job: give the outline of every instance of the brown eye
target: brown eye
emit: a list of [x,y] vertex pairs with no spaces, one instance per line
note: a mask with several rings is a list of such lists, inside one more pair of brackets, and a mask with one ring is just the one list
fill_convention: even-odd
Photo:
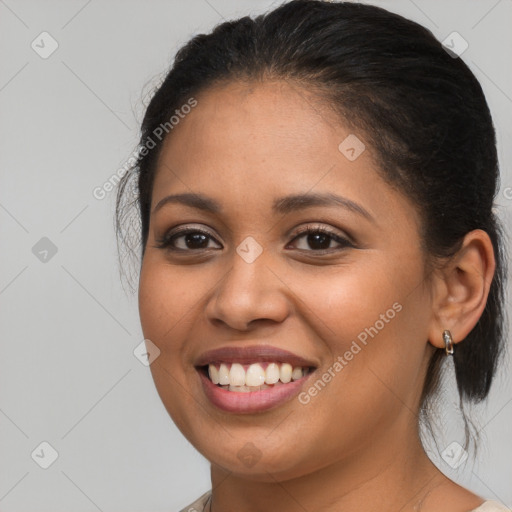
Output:
[[157,241],[156,248],[165,249],[173,251],[194,251],[215,248],[207,246],[211,241],[215,240],[209,232],[197,229],[188,228],[169,233]]
[[[305,244],[311,248],[309,249],[299,247],[299,250],[303,250],[313,252],[328,251],[331,249],[339,250],[348,247],[354,247],[351,242],[332,231],[322,227],[317,227],[309,226],[301,231],[294,239],[294,241],[303,238],[305,239]],[[330,247],[333,241],[337,243],[339,247]]]

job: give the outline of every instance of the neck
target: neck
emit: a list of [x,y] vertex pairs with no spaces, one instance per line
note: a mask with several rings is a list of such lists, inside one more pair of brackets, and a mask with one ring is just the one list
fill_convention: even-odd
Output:
[[410,436],[395,435],[379,439],[379,445],[370,442],[362,449],[348,457],[300,477],[280,481],[278,475],[267,474],[266,482],[235,474],[215,465],[211,466],[212,491],[211,512],[224,512],[234,510],[253,512],[264,510],[278,510],[282,512],[290,512],[300,510],[330,512],[361,512],[362,503],[365,510],[394,511],[398,510],[402,512],[417,511],[428,512],[423,506],[425,499],[432,489],[446,482],[447,478],[431,463],[424,451],[415,429],[411,429]]

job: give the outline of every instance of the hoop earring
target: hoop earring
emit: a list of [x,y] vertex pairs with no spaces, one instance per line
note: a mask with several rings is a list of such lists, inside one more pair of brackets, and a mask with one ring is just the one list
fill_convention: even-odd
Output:
[[449,330],[444,330],[443,333],[443,338],[445,343],[445,347],[446,355],[453,355],[454,351],[454,347],[453,340],[451,333]]

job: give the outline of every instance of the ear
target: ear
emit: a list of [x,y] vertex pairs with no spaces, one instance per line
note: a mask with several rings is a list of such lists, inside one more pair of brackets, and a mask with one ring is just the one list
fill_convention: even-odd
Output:
[[433,289],[433,316],[429,333],[429,342],[437,348],[445,348],[442,332],[446,329],[451,332],[454,344],[458,343],[466,337],[476,325],[484,310],[495,269],[495,262],[493,246],[488,234],[480,228],[470,232],[465,236],[460,250],[452,257],[434,278]]

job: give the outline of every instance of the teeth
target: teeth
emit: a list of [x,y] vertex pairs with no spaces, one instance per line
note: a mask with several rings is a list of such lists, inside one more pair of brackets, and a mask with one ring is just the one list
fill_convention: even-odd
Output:
[[213,365],[209,365],[208,371],[211,381],[215,384],[219,384],[220,380],[219,377],[219,370]]
[[[229,371],[228,367],[224,364],[220,364],[219,375],[219,384],[222,385],[229,385],[230,383]],[[211,366],[213,365],[209,365],[209,367]]]
[[292,380],[298,380],[303,377],[303,371],[301,367],[296,367],[294,368],[293,369],[292,374],[291,376]]
[[245,384],[248,386],[259,386],[265,383],[265,377],[266,379],[265,371],[259,364],[255,363],[250,365],[245,375]]
[[243,392],[248,392],[257,391],[269,388],[271,386],[263,385],[254,387],[250,386],[234,386],[228,385],[230,386],[221,386],[224,388],[230,390],[228,391]]
[[266,371],[265,372],[265,383],[268,384],[274,384],[279,381],[280,375],[280,371],[279,366],[275,363],[270,363],[267,367]]
[[242,386],[246,385],[246,373],[242,365],[237,363],[233,363],[230,370],[229,374],[230,384],[232,386]]
[[285,363],[281,365],[280,372],[280,380],[284,383],[289,383],[291,380],[292,376],[292,372],[293,370],[291,365],[287,363]]
[[236,386],[230,385],[228,389],[229,389],[229,391],[248,392],[249,392],[253,391],[249,387],[244,385],[242,386]]
[[246,371],[242,364],[237,363],[227,364],[222,362],[218,368],[215,364],[208,365],[208,375],[213,383],[231,391],[248,392],[267,388],[271,385],[285,384],[299,379],[308,374],[308,368],[298,367],[293,367],[288,363],[278,363],[272,362],[267,364],[266,370],[263,363],[254,363],[248,366]]

